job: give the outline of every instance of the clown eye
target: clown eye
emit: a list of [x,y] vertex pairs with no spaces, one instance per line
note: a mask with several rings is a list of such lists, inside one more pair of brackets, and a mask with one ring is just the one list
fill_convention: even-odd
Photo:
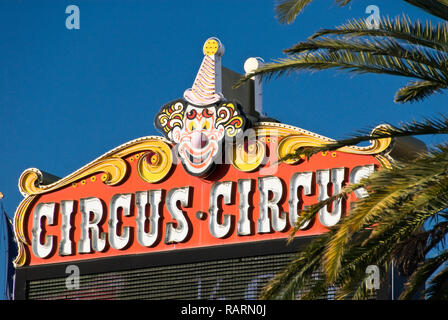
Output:
[[210,124],[207,120],[207,122],[204,122],[202,126],[202,129],[207,130],[210,128]]
[[207,108],[202,111],[202,115],[206,118],[211,118],[209,117],[213,116],[213,112]]
[[195,111],[194,109],[192,110],[189,112],[188,111],[187,118],[191,120],[192,119],[194,119],[197,115],[196,109]]

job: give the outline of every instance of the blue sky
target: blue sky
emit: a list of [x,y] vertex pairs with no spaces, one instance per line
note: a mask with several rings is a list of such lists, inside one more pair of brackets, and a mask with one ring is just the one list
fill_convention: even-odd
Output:
[[[280,25],[275,18],[274,0],[199,0],[185,1],[91,0],[85,1],[1,0],[0,8],[0,190],[5,196],[3,204],[11,218],[22,198],[17,187],[19,176],[26,169],[32,167],[63,177],[113,148],[132,139],[149,135],[159,135],[153,125],[154,116],[163,104],[182,96],[185,89],[190,88],[202,59],[202,45],[209,36],[219,37],[226,49],[222,65],[243,74],[243,63],[249,57],[256,56],[268,61],[284,56],[281,51],[306,38],[318,29],[333,27],[353,18],[367,18],[366,6],[376,4],[382,15],[395,16],[404,12],[412,18],[429,18],[426,14],[402,1],[378,0],[354,0],[350,7],[340,8],[331,0],[315,0],[293,25]],[[304,73],[272,80],[264,84],[264,111],[272,118],[333,138],[343,138],[359,129],[369,128],[385,122],[397,125],[402,121],[432,117],[444,112],[448,102],[448,95],[436,95],[421,103],[400,105],[392,103],[395,91],[409,81],[399,77],[368,75],[354,77],[341,72],[326,71],[312,74]],[[80,30],[66,29],[66,7],[74,4],[80,8]],[[432,136],[423,139],[428,145],[440,141]],[[0,289],[3,285],[2,267],[0,267]]]

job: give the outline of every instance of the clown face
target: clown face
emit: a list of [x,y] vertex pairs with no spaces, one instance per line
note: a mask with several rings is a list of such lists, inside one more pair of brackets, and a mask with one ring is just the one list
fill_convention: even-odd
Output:
[[219,150],[219,145],[225,134],[225,127],[221,124],[217,125],[217,112],[215,106],[207,107],[196,107],[188,104],[185,110],[183,121],[183,126],[174,128],[172,134],[173,141],[178,144],[177,149],[180,157],[184,166],[190,174],[201,176],[206,174],[210,169]]
[[233,138],[244,129],[246,123],[246,119],[236,106],[235,102],[222,102],[205,106],[197,106],[187,102],[185,100],[179,99],[163,106],[157,115],[155,120],[155,124],[164,134],[169,139],[176,145],[178,155],[186,171],[195,176],[204,177],[210,173],[216,158],[221,154],[220,149],[222,145],[222,141],[224,137]]

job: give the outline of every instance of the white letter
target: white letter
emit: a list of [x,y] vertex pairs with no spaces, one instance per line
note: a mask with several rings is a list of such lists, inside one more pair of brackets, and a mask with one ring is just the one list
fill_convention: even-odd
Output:
[[113,196],[110,203],[109,208],[109,234],[108,232],[110,245],[114,248],[118,250],[123,249],[129,243],[130,237],[130,227],[122,227],[122,235],[118,235],[118,228],[119,222],[117,213],[119,208],[122,207],[122,216],[130,216],[130,211],[132,196],[129,192],[128,194],[118,194]]
[[[81,235],[79,243],[78,253],[91,253],[93,247],[93,251],[103,251],[106,245],[106,240],[107,234],[103,231],[100,235],[100,229],[98,225],[103,217],[103,205],[100,199],[93,197],[88,198],[84,198],[80,200],[80,209],[82,217],[81,230]],[[93,217],[92,221],[90,221],[90,213],[93,213]],[[89,230],[91,231],[92,239],[90,239]]]
[[71,223],[71,216],[73,212],[74,208],[74,201],[70,200],[62,200],[61,203],[62,225],[61,226],[61,239],[59,247],[59,255],[63,256],[64,255],[72,255],[72,242],[70,238],[70,234],[72,226]]
[[380,289],[380,274],[379,267],[375,265],[369,265],[366,269],[366,274],[369,274],[365,281],[366,281],[366,288],[370,290],[375,289],[377,290]]
[[[349,179],[350,184],[355,184],[360,182],[363,178],[366,178],[371,175],[374,171],[374,166],[372,163],[371,165],[359,166],[357,166],[350,172]],[[368,192],[364,188],[360,188],[356,190],[355,189],[354,193],[357,198],[360,199],[368,196]]]
[[167,197],[166,204],[171,217],[177,221],[177,227],[173,227],[174,223],[166,223],[166,228],[165,243],[172,243],[181,242],[185,240],[188,234],[189,229],[188,222],[185,217],[183,211],[176,206],[178,201],[184,207],[189,206],[189,187],[182,187],[173,189],[168,192]]
[[[299,172],[294,174],[291,178],[290,182],[289,207],[289,219],[291,227],[294,227],[298,219],[298,210],[299,202],[303,202],[302,197],[298,195],[298,190],[302,185],[304,195],[312,195],[312,186],[313,172]],[[306,221],[299,229],[305,229],[308,225],[310,221]]]
[[[153,245],[157,239],[159,233],[158,222],[160,217],[159,208],[161,200],[162,190],[150,190],[148,191],[140,192],[136,192],[137,218],[137,223],[136,227],[137,239],[140,244],[148,247]],[[145,225],[147,219],[149,220],[150,226],[149,233],[145,232]],[[146,216],[146,206],[149,202],[150,206],[150,214],[149,219]]]
[[66,279],[66,287],[68,290],[79,289],[79,276],[80,272],[79,268],[75,265],[68,265],[65,272],[66,274],[70,274]]
[[[342,199],[333,201],[332,205],[333,207],[330,213],[327,206],[322,207],[318,214],[320,222],[327,227],[333,226],[338,223],[341,217],[342,211]],[[319,189],[318,196],[318,202],[323,201],[329,198],[328,191],[328,185],[330,181],[330,170],[317,170],[317,178],[316,178]],[[345,168],[336,168],[331,170],[331,180],[333,187],[333,195],[340,193],[342,188],[342,184],[344,180],[345,172]]]
[[223,182],[217,182],[213,184],[210,191],[209,214],[209,228],[210,232],[214,237],[218,238],[222,238],[226,236],[229,232],[231,227],[231,215],[227,214],[223,215],[223,223],[221,224],[218,223],[218,214],[220,209],[218,203],[218,196],[223,195],[223,204],[231,204],[232,185],[232,181],[227,181]]
[[368,13],[372,14],[370,16],[366,18],[366,22],[368,29],[377,29],[379,28],[380,12],[379,7],[375,5],[369,5],[366,9],[365,13]]
[[[258,188],[260,192],[260,200],[259,205],[260,215],[257,224],[257,229],[258,233],[266,233],[271,232],[271,226],[268,213],[270,209],[272,221],[272,226],[274,230],[279,232],[285,229],[287,222],[285,212],[281,212],[278,204],[282,197],[283,193],[283,186],[281,180],[277,177],[272,176],[268,177],[264,177],[258,178]],[[272,192],[272,199],[269,199],[269,193]]]
[[40,203],[35,207],[33,215],[32,241],[32,248],[33,252],[37,257],[42,258],[46,258],[51,252],[53,248],[53,243],[56,236],[45,236],[45,243],[41,245],[41,239],[42,229],[41,225],[42,221],[42,217],[47,217],[47,225],[51,225],[54,223],[55,211],[55,207],[56,203],[52,202],[50,203]]
[[238,191],[240,196],[239,213],[239,219],[237,225],[237,235],[251,235],[251,222],[248,217],[249,203],[249,194],[252,190],[252,179],[239,179],[238,182]]
[[80,29],[80,11],[78,6],[74,5],[70,5],[66,7],[66,9],[65,13],[70,14],[71,12],[71,15],[66,18],[66,28],[70,30],[73,29]]

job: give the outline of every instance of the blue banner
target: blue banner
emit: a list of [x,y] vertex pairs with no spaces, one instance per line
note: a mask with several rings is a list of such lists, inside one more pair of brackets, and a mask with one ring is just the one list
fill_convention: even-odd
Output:
[[0,273],[4,280],[4,287],[1,292],[2,296],[1,299],[10,300],[12,299],[13,285],[15,270],[12,261],[17,254],[17,246],[15,240],[12,223],[4,209],[2,200],[0,200],[0,209],[1,213],[0,222],[0,238],[2,250],[2,260],[4,259],[1,266]]

